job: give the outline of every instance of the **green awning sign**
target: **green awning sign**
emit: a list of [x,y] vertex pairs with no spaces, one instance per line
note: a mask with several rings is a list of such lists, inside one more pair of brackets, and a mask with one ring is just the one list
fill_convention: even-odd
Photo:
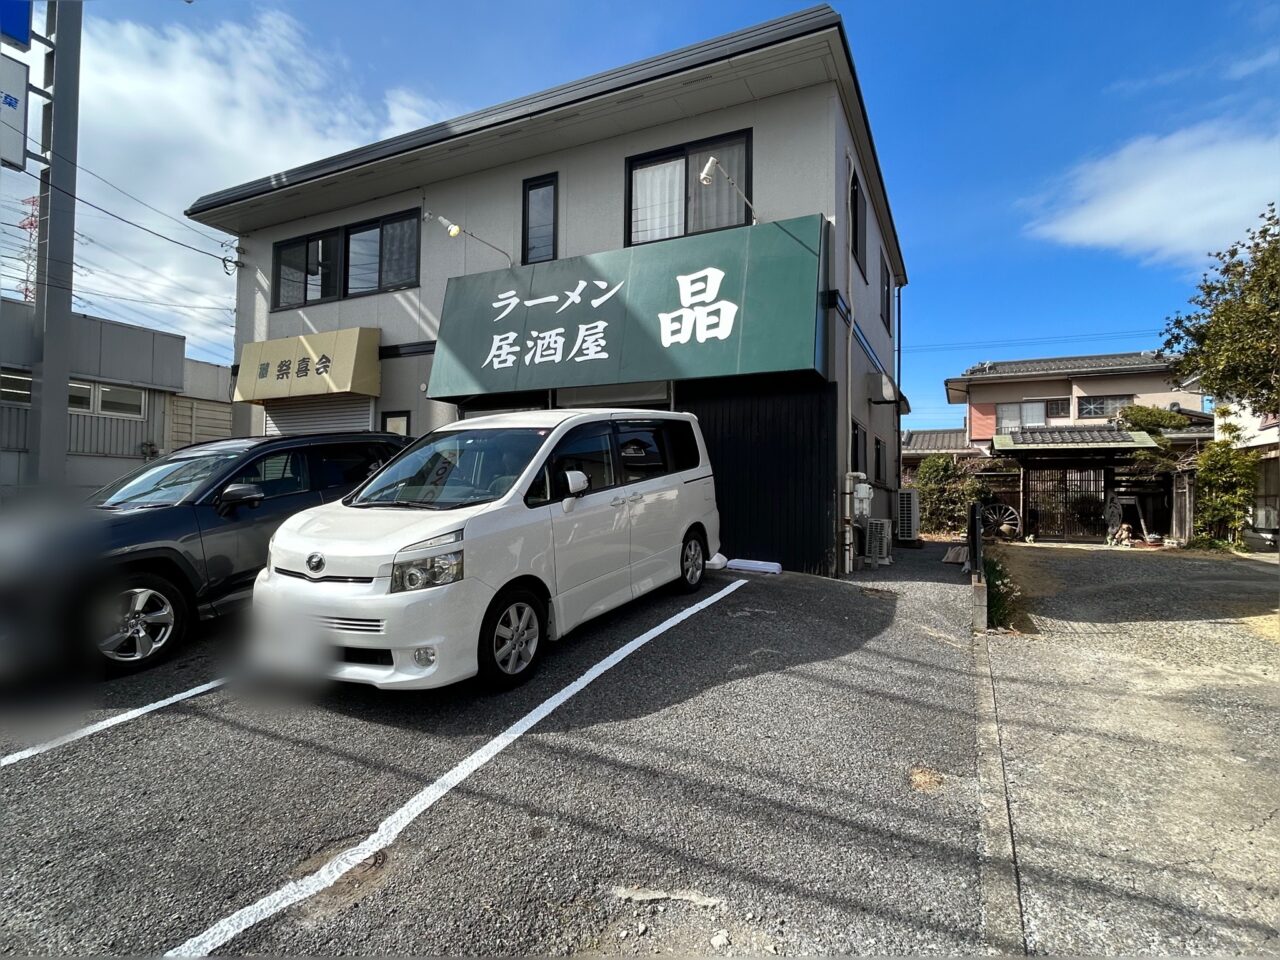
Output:
[[452,278],[448,282],[428,393],[432,398],[458,398],[477,394],[823,368],[820,299],[825,218],[815,215],[648,244],[587,256]]

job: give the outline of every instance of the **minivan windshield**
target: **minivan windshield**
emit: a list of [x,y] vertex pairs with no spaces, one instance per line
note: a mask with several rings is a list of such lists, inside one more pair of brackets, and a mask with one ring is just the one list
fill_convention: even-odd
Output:
[[451,509],[495,500],[506,494],[543,445],[552,430],[544,428],[466,428],[436,431],[423,437],[368,482],[348,503],[357,507],[421,507],[433,509]]
[[102,508],[119,508],[172,505],[177,503],[198,488],[216,472],[242,456],[243,451],[223,449],[201,453],[194,451],[179,452],[149,463],[139,470],[104,487],[90,497],[89,502]]

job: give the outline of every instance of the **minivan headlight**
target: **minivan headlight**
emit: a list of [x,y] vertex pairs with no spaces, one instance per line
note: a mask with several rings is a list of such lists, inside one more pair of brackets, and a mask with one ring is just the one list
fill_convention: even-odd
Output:
[[424,589],[443,585],[463,579],[463,552],[460,550],[427,558],[393,563],[390,592],[400,592]]

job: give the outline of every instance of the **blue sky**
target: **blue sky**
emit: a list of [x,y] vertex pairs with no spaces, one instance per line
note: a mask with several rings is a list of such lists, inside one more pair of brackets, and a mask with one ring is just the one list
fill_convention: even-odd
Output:
[[[1184,306],[1210,251],[1242,235],[1267,200],[1280,197],[1280,3],[833,3],[844,16],[911,280],[904,294],[904,386],[915,411],[907,423],[918,428],[959,423],[962,409],[946,406],[941,380],[982,359],[1155,348],[1164,317]],[[780,2],[510,3],[317,0],[96,0],[86,5],[86,86],[82,136],[84,164],[173,214],[199,194],[403,129],[495,103],[791,12],[803,5]],[[230,302],[230,286],[215,263],[174,250],[158,251],[111,225],[85,219],[85,233],[148,263],[161,260],[174,297],[180,285],[210,303]],[[193,314],[177,326],[196,335],[196,355],[226,360],[230,338],[224,322]],[[194,237],[96,183],[92,199],[190,240]],[[145,306],[114,304],[130,320],[161,316]],[[108,290],[110,273],[84,281]]]

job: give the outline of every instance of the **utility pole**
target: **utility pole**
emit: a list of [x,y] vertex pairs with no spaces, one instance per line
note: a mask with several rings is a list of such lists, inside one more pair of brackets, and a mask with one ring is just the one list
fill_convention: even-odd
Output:
[[72,302],[78,131],[78,103],[82,13],[80,0],[49,0],[46,13],[46,37],[34,37],[49,47],[44,66],[45,107],[42,128],[42,154],[32,158],[46,165],[40,177],[35,309],[35,353],[28,438],[27,481],[49,489],[65,484],[68,443],[69,337]]

